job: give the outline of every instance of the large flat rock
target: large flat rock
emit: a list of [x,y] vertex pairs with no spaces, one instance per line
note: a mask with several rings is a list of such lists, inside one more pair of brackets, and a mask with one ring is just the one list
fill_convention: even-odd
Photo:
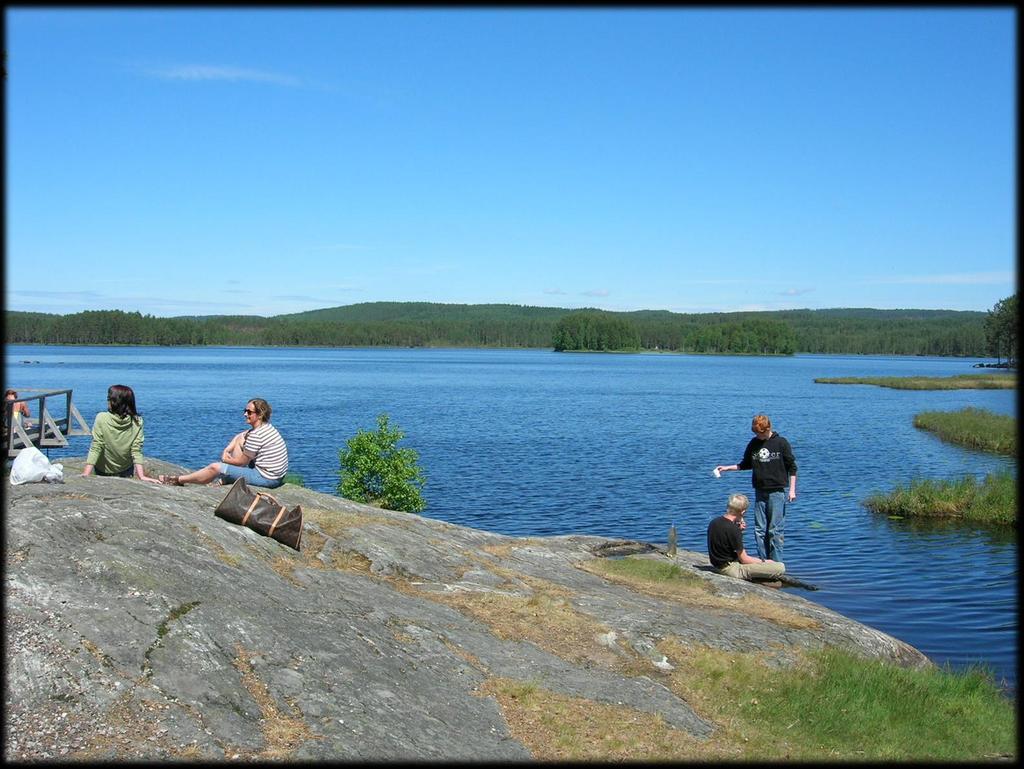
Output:
[[[796,650],[835,646],[905,665],[929,665],[920,651],[787,591],[775,591],[704,571],[705,555],[680,550],[675,562],[709,584],[708,601],[678,601],[593,573],[594,548],[609,541],[600,537],[515,538],[371,507],[289,485],[272,492],[286,505],[302,504],[305,520],[301,553],[212,515],[226,487],[166,487],[130,479],[78,477],[82,460],[64,460],[65,483],[5,486],[6,758],[413,759],[529,759],[529,750],[512,736],[498,700],[485,691],[489,682],[508,679],[541,686],[550,692],[660,715],[666,724],[703,740],[715,729],[665,684],[673,662],[657,648],[664,639],[725,650],[763,650],[783,666]],[[742,610],[757,603],[802,621],[776,621]],[[148,473],[182,469],[153,460]]]

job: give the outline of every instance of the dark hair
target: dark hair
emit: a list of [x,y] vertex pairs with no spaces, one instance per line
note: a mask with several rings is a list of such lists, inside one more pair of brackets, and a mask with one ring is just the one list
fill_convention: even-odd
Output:
[[5,396],[13,394],[17,399],[17,394],[16,390],[12,389],[7,389],[5,392]]
[[261,423],[269,423],[271,420],[272,409],[269,403],[263,399],[259,398],[253,398],[248,401],[252,403],[257,414],[260,419]]
[[135,422],[139,422],[139,415],[136,409],[135,398],[133,390],[129,387],[124,385],[111,385],[108,390],[108,410],[112,413],[121,417],[128,416],[132,417]]

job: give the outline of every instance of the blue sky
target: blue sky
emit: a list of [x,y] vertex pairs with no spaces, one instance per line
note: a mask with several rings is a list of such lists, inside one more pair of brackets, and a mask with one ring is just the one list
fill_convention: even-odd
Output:
[[985,310],[1016,290],[1016,11],[1009,6],[984,9],[627,9],[393,8],[111,9],[6,8],[6,308],[58,313],[117,308],[163,316],[194,314],[278,314],[371,301],[422,301],[689,312],[845,307]]

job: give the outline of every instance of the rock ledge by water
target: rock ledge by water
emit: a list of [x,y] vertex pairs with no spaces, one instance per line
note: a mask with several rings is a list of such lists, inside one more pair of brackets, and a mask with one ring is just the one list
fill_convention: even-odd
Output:
[[[286,505],[302,504],[306,521],[301,553],[212,516],[226,488],[156,486],[133,480],[79,476],[81,459],[64,461],[65,483],[6,486],[5,625],[7,664],[4,758],[386,760],[409,759],[529,759],[530,751],[513,737],[489,682],[508,679],[535,684],[560,694],[659,714],[668,725],[704,740],[715,728],[663,683],[673,661],[657,649],[663,639],[731,651],[764,650],[784,665],[794,650],[836,646],[903,665],[930,665],[920,651],[798,596],[708,573],[704,554],[680,551],[675,561],[712,585],[711,599],[699,606],[660,597],[588,572],[605,537],[515,538],[366,506],[290,485],[272,492]],[[773,622],[746,609],[775,606],[784,618]],[[150,473],[182,470],[155,460],[146,464]]]

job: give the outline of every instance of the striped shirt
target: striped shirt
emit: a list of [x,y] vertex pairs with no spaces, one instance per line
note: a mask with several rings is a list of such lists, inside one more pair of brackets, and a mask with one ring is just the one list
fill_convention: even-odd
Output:
[[265,423],[250,431],[243,444],[243,450],[246,454],[255,459],[255,467],[266,479],[275,480],[283,477],[287,472],[289,464],[287,448],[284,440],[276,428],[269,423]]

